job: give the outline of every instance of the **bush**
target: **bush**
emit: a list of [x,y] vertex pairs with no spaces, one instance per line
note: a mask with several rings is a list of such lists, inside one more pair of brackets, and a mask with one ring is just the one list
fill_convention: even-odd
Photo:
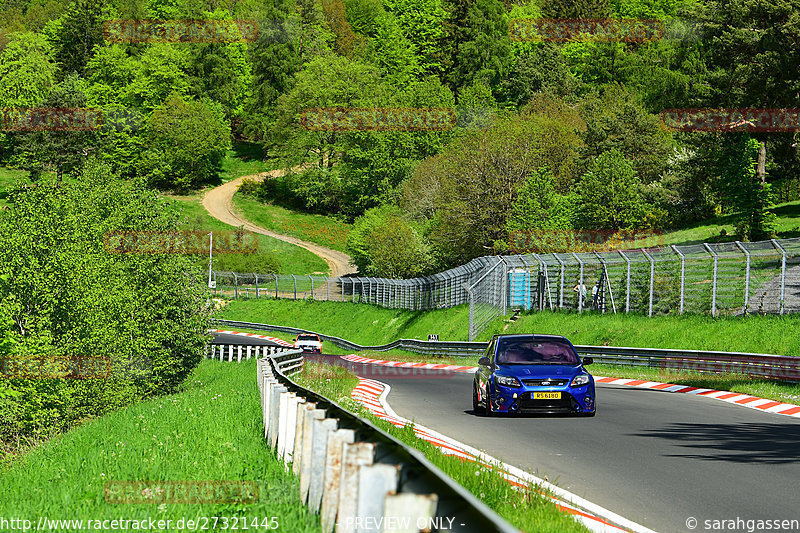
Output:
[[6,283],[0,283],[0,338],[6,338],[3,349],[18,358],[59,357],[108,357],[111,361],[111,375],[106,379],[5,379],[0,391],[0,443],[8,445],[13,441],[64,430],[85,419],[96,417],[149,396],[174,392],[203,357],[209,313],[199,272],[186,257],[171,254],[151,255],[109,253],[104,247],[103,237],[107,231],[124,229],[162,231],[174,228],[177,216],[164,208],[164,200],[141,183],[133,184],[109,176],[107,168],[92,161],[75,182],[56,184],[46,179],[11,194],[9,208],[0,211],[0,276],[6,275]]
[[368,210],[363,216],[357,219],[347,237],[347,250],[360,272],[369,276],[393,278],[410,278],[427,273],[433,264],[428,245],[423,238],[401,214],[400,209],[394,206],[383,206]]

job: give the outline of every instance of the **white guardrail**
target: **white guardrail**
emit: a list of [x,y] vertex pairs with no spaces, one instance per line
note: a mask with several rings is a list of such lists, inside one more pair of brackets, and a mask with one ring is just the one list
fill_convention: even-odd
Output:
[[257,376],[261,399],[266,441],[276,454],[300,479],[299,500],[321,516],[322,532],[353,533],[367,531],[391,531],[395,533],[426,531],[494,532],[509,533],[518,531],[482,502],[432,464],[419,452],[392,437],[369,422],[324,397],[294,383],[286,374],[302,369],[303,359],[301,350],[293,350],[257,360]]

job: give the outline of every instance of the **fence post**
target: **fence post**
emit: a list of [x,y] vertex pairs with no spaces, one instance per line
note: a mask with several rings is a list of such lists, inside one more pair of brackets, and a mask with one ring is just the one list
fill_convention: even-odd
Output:
[[258,278],[258,274],[254,274],[255,278],[255,282],[256,296],[257,300],[259,297],[259,291]]
[[654,268],[655,262],[651,255],[643,248],[641,250],[643,254],[647,257],[650,262],[650,273],[649,296],[649,305],[648,316],[652,317],[653,308],[654,286]]
[[236,273],[235,272],[233,273],[235,284],[235,293],[234,297],[237,298],[238,298],[238,277]]
[[781,263],[781,277],[780,300],[780,314],[783,315],[784,314],[785,296],[785,284],[786,262],[786,251],[775,239],[771,239],[773,246],[780,251],[782,256]]
[[583,283],[584,279],[584,264],[582,260],[578,257],[576,253],[572,252],[573,257],[579,262],[580,267],[578,289],[578,308],[579,314],[582,313],[583,307],[583,292],[585,288]]
[[339,279],[340,281],[342,302],[346,301],[345,300],[345,299],[344,280],[340,277]]
[[717,286],[718,264],[718,255],[711,248],[707,243],[703,243],[703,245],[708,252],[712,255],[714,261],[713,266],[712,293],[712,299],[711,310],[712,316],[716,316],[716,306]]
[[735,243],[740,250],[745,254],[746,258],[745,286],[744,303],[744,314],[748,313],[749,298],[750,278],[751,256],[749,251],[744,247],[740,241],[735,241]]
[[[683,314],[684,310],[685,292],[685,255],[674,245],[670,245],[673,251],[678,254],[681,260],[681,274],[680,297],[680,301],[679,314]],[[748,258],[749,261],[749,255]]]
[[630,259],[626,256],[622,250],[618,250],[618,252],[625,261],[626,263],[626,300],[625,311],[627,315],[630,310],[630,292],[631,270],[631,263]]
[[277,300],[278,296],[278,276],[277,274],[273,274],[275,278],[276,287],[275,290],[275,297]]
[[325,277],[326,291],[327,294],[326,301],[330,301],[330,278],[326,276],[323,277]]
[[563,309],[564,305],[564,285],[565,269],[565,265],[556,252],[552,254],[559,263],[560,267],[560,278],[559,301],[559,308]]
[[312,276],[310,275],[307,276],[309,277],[311,284],[311,297],[313,301],[314,299],[314,281]]
[[509,279],[508,274],[509,268],[502,256],[500,256],[500,262],[502,262],[504,267],[501,272],[502,272],[501,299],[502,297],[502,316],[505,316],[507,314],[508,292],[508,287]]
[[473,293],[472,289],[466,282],[462,285],[467,292],[469,300],[469,314],[468,335],[468,339],[470,342],[473,341],[474,312],[474,308]]

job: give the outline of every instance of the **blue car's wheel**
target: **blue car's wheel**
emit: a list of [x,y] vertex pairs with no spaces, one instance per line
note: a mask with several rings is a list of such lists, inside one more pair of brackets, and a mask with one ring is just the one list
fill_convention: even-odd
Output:
[[480,404],[479,406],[477,391],[475,385],[473,385],[472,402],[472,408],[473,414],[480,414]]

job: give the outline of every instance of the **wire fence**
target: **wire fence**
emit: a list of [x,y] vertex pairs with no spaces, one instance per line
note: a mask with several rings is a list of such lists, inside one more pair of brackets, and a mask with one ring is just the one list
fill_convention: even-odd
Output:
[[402,280],[366,277],[333,278],[309,275],[266,275],[214,272],[216,295],[237,298],[273,297],[366,303],[392,308],[428,310],[469,304],[469,337],[471,341],[494,320],[512,310],[574,310],[578,312],[667,314],[697,313],[737,315],[752,313],[784,314],[800,311],[800,238],[745,243],[737,242],[598,252],[534,254],[476,258],[465,265],[427,277]]

